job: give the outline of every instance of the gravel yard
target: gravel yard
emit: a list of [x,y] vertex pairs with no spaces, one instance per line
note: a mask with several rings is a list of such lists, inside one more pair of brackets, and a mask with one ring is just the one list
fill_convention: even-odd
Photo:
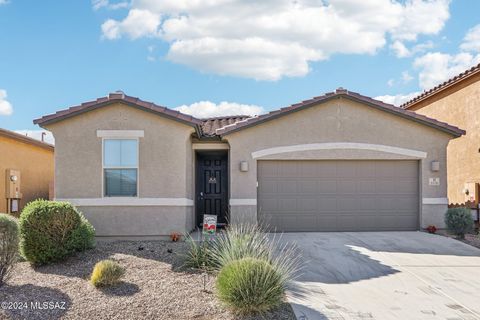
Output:
[[[205,291],[203,273],[182,269],[182,254],[186,249],[185,242],[147,241],[117,241],[115,242],[98,242],[96,248],[80,254],[60,263],[34,268],[25,262],[18,263],[14,274],[4,287],[0,288],[0,300],[3,304],[0,313],[0,319],[167,319],[238,319],[219,304],[214,295],[215,276],[208,276]],[[95,263],[106,258],[114,259],[127,269],[122,284],[112,288],[97,290],[87,281]],[[296,319],[289,304],[285,303],[277,310],[258,319]],[[41,303],[51,302],[50,306]]]
[[437,233],[444,236],[452,238],[470,245],[480,249],[480,236],[477,232],[471,233],[469,233],[465,235],[465,239],[460,239],[458,238],[454,235],[449,233],[445,230],[439,230]]

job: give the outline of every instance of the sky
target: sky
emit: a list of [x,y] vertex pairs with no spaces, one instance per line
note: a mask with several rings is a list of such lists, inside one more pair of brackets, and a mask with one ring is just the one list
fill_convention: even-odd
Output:
[[397,105],[480,62],[480,0],[226,0],[116,0],[53,1],[0,0],[0,127],[39,137],[41,128],[32,124],[35,118],[121,90],[127,94],[202,118],[221,115],[242,114],[260,114],[329,92],[341,87]]

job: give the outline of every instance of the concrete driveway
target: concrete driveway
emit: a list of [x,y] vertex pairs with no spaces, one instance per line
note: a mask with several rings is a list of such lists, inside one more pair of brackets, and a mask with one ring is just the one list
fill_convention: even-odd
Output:
[[450,320],[465,319],[480,319],[480,250],[455,240],[419,232],[376,232],[350,233],[287,233],[282,236],[282,241],[295,242],[301,251],[305,266],[304,272],[296,283],[297,288],[289,291],[287,295],[298,319],[402,319],[406,320],[421,319],[446,319]]

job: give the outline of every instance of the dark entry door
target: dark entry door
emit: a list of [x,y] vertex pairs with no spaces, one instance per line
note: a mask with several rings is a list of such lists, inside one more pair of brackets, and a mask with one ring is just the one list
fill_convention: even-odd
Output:
[[216,215],[218,224],[223,225],[227,223],[228,199],[228,174],[227,165],[228,157],[227,152],[221,151],[216,152],[201,152],[197,153],[197,173],[196,177],[197,183],[196,193],[197,199],[196,207],[197,225],[201,226],[203,221],[203,214]]

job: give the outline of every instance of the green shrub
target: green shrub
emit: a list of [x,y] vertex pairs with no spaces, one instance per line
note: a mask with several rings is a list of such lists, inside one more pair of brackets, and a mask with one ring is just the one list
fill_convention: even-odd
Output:
[[21,214],[19,221],[21,238],[20,245],[20,251],[23,257],[31,263],[37,265],[50,263],[61,260],[71,255],[77,251],[82,251],[94,247],[94,230],[91,225],[76,208],[69,203],[43,200],[36,200],[26,205]]
[[96,264],[92,273],[90,281],[96,287],[102,287],[114,285],[118,283],[125,272],[125,269],[116,262],[112,260],[102,260]]
[[0,213],[0,288],[5,281],[9,278],[16,262],[17,262],[17,258],[19,246],[19,232],[18,223],[16,219],[6,214]]
[[263,259],[270,261],[276,244],[269,236],[268,233],[264,232],[258,225],[252,224],[232,224],[222,232],[218,234],[211,244],[211,249],[212,265],[219,270],[225,265],[232,261],[248,257]]
[[217,277],[217,295],[220,301],[229,307],[236,313],[242,314],[263,313],[281,304],[283,299],[285,286],[286,284],[280,273],[269,263],[263,260],[252,258],[243,258],[243,259],[232,261],[223,267]]
[[458,207],[460,208],[449,208],[445,215],[445,223],[449,231],[450,231],[459,237],[459,238],[464,239],[467,232],[470,231],[474,223],[470,208]]
[[198,269],[205,269],[209,270],[212,266],[212,261],[210,247],[210,242],[206,241],[195,241],[190,235],[186,235],[185,240],[188,245],[188,249],[186,254],[184,256],[185,261],[184,262],[184,266],[186,267]]

